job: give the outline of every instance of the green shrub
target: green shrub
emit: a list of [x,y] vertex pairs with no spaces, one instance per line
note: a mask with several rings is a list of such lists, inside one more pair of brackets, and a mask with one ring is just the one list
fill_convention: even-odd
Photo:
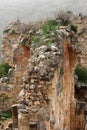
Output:
[[60,69],[60,74],[63,75],[64,73],[64,69],[62,65]]
[[[58,40],[57,33],[58,28],[62,25],[55,20],[49,20],[45,22],[44,22],[41,27],[44,38],[45,36],[46,42],[44,42],[48,45],[52,45],[51,44],[55,41],[56,42]],[[54,40],[53,42],[53,37],[54,39]]]
[[76,69],[75,68],[75,73],[78,77],[78,81],[83,83],[87,83],[87,68],[83,67],[79,65],[78,65]]
[[26,38],[25,38],[22,43],[25,47],[28,39]]
[[71,30],[75,32],[77,32],[78,27],[74,25],[71,25]]
[[51,40],[47,40],[46,43],[46,45],[51,45],[52,44]]
[[10,30],[11,29],[6,29],[5,28],[4,33],[8,33]]
[[39,43],[40,41],[40,37],[38,36],[34,36],[31,42],[31,44],[34,43]]
[[13,34],[16,34],[16,31],[14,30],[13,29],[11,33]]
[[56,30],[57,26],[60,26],[59,23],[58,24],[56,20],[50,20],[46,22],[41,26],[43,27],[41,27],[44,34],[50,33],[49,32],[49,31],[53,31]]
[[70,14],[71,14],[73,13],[69,10],[65,13]]
[[12,112],[10,111],[6,111],[8,112],[1,112],[0,115],[0,119],[4,117],[5,118],[12,118]]
[[8,70],[12,67],[7,63],[1,63],[0,66],[0,78],[3,77],[8,76]]
[[44,35],[46,39],[50,38],[50,34],[44,34]]

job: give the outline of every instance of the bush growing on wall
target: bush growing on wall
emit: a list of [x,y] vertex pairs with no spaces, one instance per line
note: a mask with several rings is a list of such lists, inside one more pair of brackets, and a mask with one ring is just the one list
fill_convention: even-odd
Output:
[[12,67],[7,63],[0,63],[0,78],[3,77],[7,76],[8,74],[8,70]]
[[5,112],[1,112],[0,115],[0,120],[3,116],[6,120],[6,118],[12,118],[12,112],[11,111],[7,111]]
[[84,67],[80,65],[79,64],[75,70],[75,73],[78,77],[78,81],[83,83],[87,83],[87,68]]
[[71,25],[71,30],[75,32],[77,32],[78,27],[74,25]]

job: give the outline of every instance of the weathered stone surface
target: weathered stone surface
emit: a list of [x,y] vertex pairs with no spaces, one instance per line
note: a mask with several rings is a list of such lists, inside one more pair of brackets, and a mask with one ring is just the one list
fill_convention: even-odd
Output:
[[[62,39],[62,43],[58,46],[54,45],[46,46],[46,45],[39,47],[36,48],[28,61],[28,64],[25,72],[23,76],[24,87],[23,87],[25,90],[25,94],[23,95],[25,104],[26,109],[28,109],[31,122],[32,121],[43,122],[43,124],[44,124],[42,129],[51,130],[51,129],[54,130],[61,129],[61,130],[65,129],[70,130],[70,103],[74,98],[73,92],[74,87],[72,83],[72,75],[71,71],[72,71],[76,64],[77,63],[73,63],[76,62],[77,56],[77,52],[72,46],[72,42],[70,46],[70,38],[68,41],[65,37],[69,36],[64,32],[60,32],[63,33]],[[73,54],[75,59],[73,61]],[[20,100],[18,101],[23,104]]]
[[29,130],[29,119],[28,112],[27,111],[22,109],[22,111],[21,109],[18,115],[18,129],[23,130]]
[[[1,92],[5,93],[9,95],[10,95],[12,102],[14,101],[15,103],[17,100],[17,93],[18,95],[20,88],[21,83],[22,85],[22,77],[25,70],[26,65],[27,67],[29,56],[30,58],[30,50],[29,46],[26,46],[22,43],[26,42],[24,43],[29,42],[26,40],[28,40],[26,35],[22,35],[21,33],[24,33],[29,30],[30,26],[29,26],[25,24],[23,24],[18,21],[17,22],[13,22],[9,24],[9,25],[6,29],[3,34],[2,47],[2,52],[1,59],[3,63],[7,63],[12,66],[12,70],[11,68],[8,72],[8,77],[4,77],[0,79],[0,88]],[[10,107],[10,104],[9,105]]]

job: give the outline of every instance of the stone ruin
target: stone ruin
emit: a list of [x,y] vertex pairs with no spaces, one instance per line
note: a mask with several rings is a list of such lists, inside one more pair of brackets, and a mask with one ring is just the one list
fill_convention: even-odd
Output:
[[[78,59],[82,57],[82,55],[79,56],[80,52],[79,45],[80,47],[79,40],[82,38],[79,35],[72,30],[69,29],[71,25],[67,26],[63,26],[58,29],[57,31],[57,35],[58,39],[57,44],[48,45],[44,44],[34,48],[33,47],[28,45],[30,39],[24,34],[27,29],[28,28],[21,33],[24,33],[19,36],[20,32],[19,25],[21,25],[21,23],[19,23],[14,25],[18,27],[16,28],[15,33],[8,28],[7,29],[4,36],[3,40],[2,49],[2,61],[7,61],[12,65],[15,67],[14,72],[15,72],[14,76],[15,82],[13,83],[14,87],[15,93],[17,96],[17,101],[12,105],[12,109],[13,121],[9,123],[8,124],[7,128],[4,129],[7,130],[82,130],[86,129],[87,109],[86,103],[87,103],[85,99],[86,99],[87,91],[82,89],[81,87],[79,91],[75,90],[75,85],[78,89],[78,86],[76,86],[75,79],[77,83],[78,81],[74,77],[74,71],[78,63]],[[25,40],[27,42],[27,46],[25,46],[19,43],[24,43]],[[80,98],[81,97],[82,91],[84,96],[84,91],[85,93],[85,97]],[[78,24],[73,21],[77,18],[74,18],[74,20],[72,20],[72,24],[74,23],[78,25]],[[16,92],[20,94],[17,95]],[[13,26],[10,27],[13,28]]]

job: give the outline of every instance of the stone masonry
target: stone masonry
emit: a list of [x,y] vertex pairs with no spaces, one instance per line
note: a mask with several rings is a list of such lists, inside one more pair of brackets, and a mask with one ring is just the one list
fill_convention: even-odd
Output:
[[[21,104],[19,105],[18,106],[18,128],[21,130],[25,129],[26,130],[34,130],[32,129],[39,130],[62,130],[67,129],[65,130],[70,130],[70,105],[74,100],[74,88],[73,79],[72,72],[73,74],[73,69],[77,63],[76,63],[78,51],[76,50],[77,46],[78,45],[73,43],[69,37],[69,33],[64,29],[63,28],[62,31],[63,36],[61,41],[59,45],[57,46],[53,45],[49,46],[44,45],[35,49],[33,54],[28,61],[28,63],[25,73],[24,71],[23,82],[23,88],[20,93],[21,93],[19,97],[18,104]],[[27,125],[22,121],[27,121],[28,119],[28,128]],[[21,122],[20,121],[20,117],[21,119],[22,117]],[[73,36],[74,38],[74,34],[73,32]],[[74,58],[73,60],[72,62],[72,58]]]
[[20,40],[21,33],[22,35],[26,30],[26,26],[25,24],[21,24],[18,20],[17,22],[14,22],[10,23],[8,27],[6,27],[5,31],[4,29],[2,44],[2,50],[1,61],[4,63],[8,63],[11,67],[12,65],[12,73],[10,77],[6,77],[11,79],[9,81],[8,83],[0,83],[2,89],[1,91],[1,95],[2,93],[7,95],[8,97],[9,95],[9,99],[11,103],[10,102],[10,105],[8,101],[9,106],[11,106],[13,103],[14,101],[16,104],[17,98],[17,93],[18,95],[20,88],[21,83],[22,85],[22,77],[25,70],[26,65],[27,67],[29,56],[30,58],[30,50],[29,46],[23,46],[22,42],[23,42],[24,38],[23,40],[24,37],[23,36]]
[[[70,13],[71,17],[71,23],[67,26],[61,26],[57,30],[57,39],[56,43],[52,43],[51,45],[46,45],[44,42],[49,39],[44,39],[40,27],[36,34],[40,36],[45,40],[42,44],[37,46],[34,43],[35,49],[33,45],[29,46],[30,40],[30,36],[29,38],[26,32],[28,28],[28,33],[32,35],[32,30],[29,31],[29,28],[24,24],[23,25],[19,21],[15,24],[12,23],[10,30],[9,27],[5,30],[5,34],[3,38],[2,55],[2,62],[8,61],[7,62],[14,67],[14,74],[13,78],[14,86],[15,93],[19,93],[17,97],[17,101],[16,104],[12,105],[13,122],[9,124],[7,129],[24,130],[80,130],[84,130],[86,127],[86,123],[85,121],[87,109],[86,108],[86,101],[78,97],[80,92],[76,94],[75,86],[74,71],[78,63],[78,62],[85,66],[86,66],[86,47],[85,49],[86,41],[86,36],[85,34],[87,30],[83,27],[86,23],[87,18],[80,16],[77,17]],[[71,28],[72,24],[78,25],[78,32],[76,32]],[[51,33],[52,37],[52,41],[54,41],[53,37],[54,33]],[[11,49],[10,53],[7,51]],[[80,48],[80,47],[82,47],[82,52]],[[15,26],[15,32],[14,29],[14,24]],[[20,28],[22,27],[22,31]]]

